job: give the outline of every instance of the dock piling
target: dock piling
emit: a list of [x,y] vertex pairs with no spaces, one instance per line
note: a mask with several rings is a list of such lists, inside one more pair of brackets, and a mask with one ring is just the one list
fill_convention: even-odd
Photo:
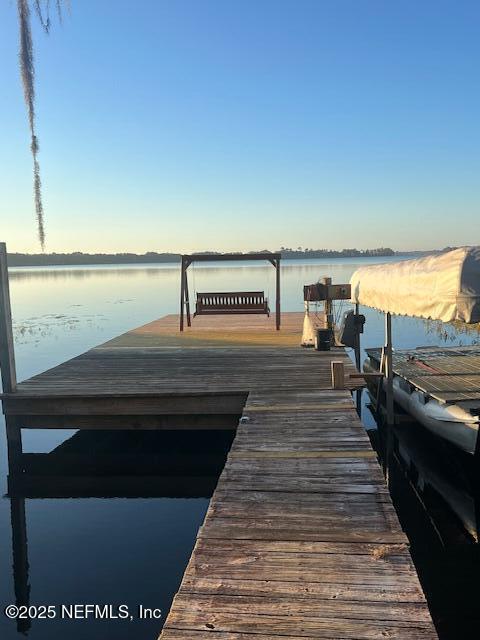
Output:
[[6,244],[0,241],[0,365],[3,393],[15,392],[17,386],[12,323],[10,298]]
[[345,389],[345,376],[344,363],[341,361],[331,361],[331,367],[332,389]]

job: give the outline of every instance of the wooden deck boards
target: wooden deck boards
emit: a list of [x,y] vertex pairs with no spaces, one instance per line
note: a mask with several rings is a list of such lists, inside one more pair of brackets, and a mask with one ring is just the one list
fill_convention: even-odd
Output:
[[334,391],[318,388],[306,394],[301,387],[293,387],[281,394],[256,389],[248,398],[227,462],[219,481],[182,582],[161,635],[162,640],[203,640],[213,631],[219,639],[328,638],[372,639],[377,638],[435,638],[436,634],[407,547],[407,540],[400,527],[379,467],[347,391]]
[[4,396],[4,408],[21,416],[44,414],[50,419],[66,410],[88,424],[103,415],[124,417],[140,410],[150,417],[167,412],[228,412],[235,405],[242,417],[224,469],[220,477],[181,584],[161,634],[162,640],[203,640],[215,633],[217,640],[261,640],[315,638],[364,640],[389,638],[428,639],[437,637],[408,549],[376,458],[353,406],[350,390],[331,390],[330,365],[332,359],[344,361],[347,375],[355,370],[343,348],[323,353],[299,348],[302,314],[283,314],[282,332],[275,332],[266,318],[238,317],[224,329],[225,318],[203,318],[181,336],[176,329],[177,317],[168,317],[129,333],[19,385],[17,394]]
[[[111,416],[191,415],[240,414],[247,394],[259,385],[280,392],[294,384],[305,391],[330,385],[330,361],[333,354],[344,361],[348,373],[355,370],[341,348],[323,354],[299,347],[303,314],[283,314],[281,331],[275,331],[272,317],[235,316],[234,322],[228,324],[229,332],[225,330],[224,316],[195,319],[193,326],[179,333],[177,316],[169,316],[129,332],[45,372],[19,383],[15,393],[3,395],[4,411],[28,419],[25,426],[86,428],[89,419],[91,428],[115,428]],[[150,428],[151,420],[144,419],[145,428]],[[93,416],[100,418],[94,423]]]
[[127,333],[109,342],[104,346],[127,346],[131,347],[148,346],[179,346],[183,347],[196,346],[298,346],[300,339],[304,314],[295,312],[282,314],[281,331],[275,331],[275,315],[269,317],[254,315],[219,316],[197,317],[193,320],[190,328],[185,325],[185,329],[182,333],[178,330],[179,322],[177,315],[170,315],[154,321]]

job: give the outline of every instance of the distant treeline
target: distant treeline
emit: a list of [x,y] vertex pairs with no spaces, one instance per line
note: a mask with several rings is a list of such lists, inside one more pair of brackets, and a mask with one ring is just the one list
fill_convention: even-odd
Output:
[[394,256],[395,252],[390,248],[380,248],[363,250],[353,249],[332,250],[324,249],[303,249],[299,247],[296,249],[281,247],[282,258],[286,259],[305,258],[326,258],[349,257],[361,257],[384,256]]
[[[8,253],[8,266],[37,266],[70,265],[119,264],[150,263],[171,263],[180,261],[182,255],[175,253],[166,253],[148,252],[144,254],[124,253],[109,254],[99,253],[94,254],[79,252],[72,253],[29,254],[21,253]],[[396,254],[391,248],[381,248],[364,250],[350,249],[344,249],[339,251],[323,249],[304,249],[300,247],[296,249],[281,247],[282,259],[300,259],[358,257],[385,256],[392,256]],[[220,255],[220,252],[199,252],[206,254]],[[258,251],[252,251],[246,253],[258,253]],[[261,251],[268,252],[266,249]]]

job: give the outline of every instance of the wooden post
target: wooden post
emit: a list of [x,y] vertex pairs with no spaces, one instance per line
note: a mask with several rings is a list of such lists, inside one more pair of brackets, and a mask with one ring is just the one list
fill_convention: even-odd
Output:
[[182,255],[181,266],[181,271],[180,304],[180,331],[183,332],[184,328],[184,307],[185,285],[185,260]]
[[[333,329],[333,315],[332,311],[333,305],[332,300],[328,299],[328,295],[324,305],[325,318],[326,322],[326,328]],[[331,277],[324,277],[322,281],[327,287],[331,285],[332,281]]]
[[281,314],[280,307],[280,259],[277,258],[275,268],[276,266],[276,313],[275,311],[276,317],[276,330],[280,330],[281,321],[280,312]]
[[385,315],[385,334],[386,339],[385,350],[385,374],[386,390],[385,388],[386,396],[386,423],[390,426],[394,424],[394,410],[393,387],[393,364],[391,315],[388,311]]
[[189,328],[191,325],[190,302],[189,297],[188,280],[188,276],[187,274],[190,263],[187,261],[184,272],[185,284],[184,283],[185,291],[185,300],[186,306],[187,324]]
[[345,389],[345,380],[344,363],[341,361],[331,361],[331,367],[332,389]]
[[16,391],[16,374],[12,325],[9,285],[6,244],[2,242],[0,245],[0,364],[3,393],[10,393]]
[[23,450],[22,441],[21,427],[17,417],[6,414],[5,417],[6,433],[8,462],[9,476],[15,477],[22,472],[21,463]]

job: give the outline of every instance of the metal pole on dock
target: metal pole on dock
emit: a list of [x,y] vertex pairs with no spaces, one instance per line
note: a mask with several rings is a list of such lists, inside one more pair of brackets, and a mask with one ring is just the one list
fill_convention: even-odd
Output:
[[12,324],[10,297],[8,271],[6,244],[2,242],[0,244],[0,366],[3,392],[8,393],[15,392],[17,383],[16,378],[16,373]]
[[386,336],[385,353],[385,361],[386,403],[386,421],[387,425],[392,426],[394,423],[394,410],[393,387],[393,361],[392,334],[391,315],[388,311],[385,315],[385,332]]
[[191,325],[190,302],[189,296],[188,281],[188,277],[187,272],[189,265],[187,262],[184,274],[185,283],[184,281],[185,300],[186,310],[187,322],[187,326],[190,327]]
[[[359,317],[359,304],[355,303],[354,317],[355,325],[354,341],[355,341],[354,351],[356,368],[358,372],[361,372],[361,354],[360,331],[360,325],[358,321]],[[360,388],[355,391],[355,401],[357,412],[361,419],[362,409],[361,403],[362,397],[362,389]]]
[[361,355],[360,332],[360,327],[357,321],[359,314],[359,305],[360,304],[356,303],[354,312],[355,316],[355,345],[354,349],[356,369],[361,372]]

